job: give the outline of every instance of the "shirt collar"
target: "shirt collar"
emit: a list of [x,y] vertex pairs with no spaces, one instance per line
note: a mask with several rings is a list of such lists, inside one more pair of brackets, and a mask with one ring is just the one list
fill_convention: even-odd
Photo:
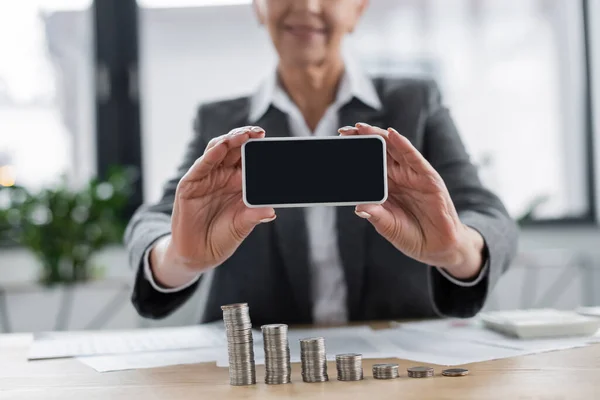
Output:
[[[345,62],[345,70],[336,98],[335,103],[340,107],[349,102],[354,97],[373,109],[380,110],[383,106],[371,79],[356,65],[350,62]],[[256,123],[267,111],[271,105],[275,105],[283,111],[289,113],[289,108],[294,106],[293,103],[279,84],[276,70],[273,70],[261,84],[258,89],[252,96],[250,102],[249,123]]]

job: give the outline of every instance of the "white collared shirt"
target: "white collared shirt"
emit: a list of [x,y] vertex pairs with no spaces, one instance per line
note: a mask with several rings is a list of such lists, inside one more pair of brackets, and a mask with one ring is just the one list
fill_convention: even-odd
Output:
[[[319,324],[342,324],[348,321],[347,298],[347,287],[337,241],[336,218],[335,207],[319,206],[305,208],[305,214],[309,246],[309,258],[312,278],[311,285],[313,300],[313,322]],[[310,130],[298,108],[278,83],[277,75],[275,70],[251,98],[249,117],[249,123],[254,124],[265,114],[271,105],[287,114],[291,136],[337,136],[339,127],[338,111],[355,97],[370,107],[381,110],[382,105],[372,81],[353,64],[346,62],[346,68],[334,103],[330,105],[314,131]],[[149,251],[147,251],[144,262],[145,277],[157,291],[164,293],[173,293],[184,289],[195,283],[199,276],[184,286],[169,289],[161,287],[154,281],[149,262]],[[474,286],[486,275],[487,263],[475,281],[465,282],[455,279],[442,269],[438,269],[445,277],[455,284],[467,287]]]
[[[313,307],[312,313],[314,322],[320,324],[342,324],[348,321],[347,301],[347,287],[337,241],[336,218],[336,207],[320,206],[305,208],[305,214],[308,237]],[[277,75],[274,71],[253,97],[251,101],[249,123],[254,124],[263,116],[271,104],[287,115],[291,135],[300,137],[313,136],[337,136],[340,127],[338,114],[341,107],[348,103],[355,97],[376,110],[382,107],[379,97],[371,81],[355,67],[347,62],[346,70],[340,83],[335,101],[328,108],[314,131],[310,130],[298,108],[278,83]]]

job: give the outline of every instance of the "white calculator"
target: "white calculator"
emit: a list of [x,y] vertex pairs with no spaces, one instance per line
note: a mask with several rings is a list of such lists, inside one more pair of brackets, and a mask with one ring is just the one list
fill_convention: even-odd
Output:
[[525,339],[563,337],[586,336],[593,336],[600,328],[600,319],[582,315],[576,312],[551,309],[531,309],[529,310],[500,311],[481,313],[480,317],[485,326],[490,329],[512,336]]

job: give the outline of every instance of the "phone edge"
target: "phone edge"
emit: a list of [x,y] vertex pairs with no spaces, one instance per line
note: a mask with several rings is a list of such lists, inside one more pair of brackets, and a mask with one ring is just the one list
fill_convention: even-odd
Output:
[[[380,135],[355,135],[351,136],[302,137],[274,137],[252,138],[242,144],[241,151],[242,175],[242,196],[244,204],[249,208],[262,208],[266,207],[277,208],[296,208],[318,206],[329,206],[333,207],[344,206],[354,206],[368,204],[375,204],[380,205],[386,202],[388,197],[387,161],[387,144],[384,138]],[[378,201],[364,202],[337,202],[315,203],[301,203],[279,204],[253,205],[249,202],[246,195],[246,179],[245,150],[247,143],[259,141],[286,141],[301,140],[356,139],[370,139],[377,138],[382,144],[383,158],[383,169],[384,195],[382,199]]]

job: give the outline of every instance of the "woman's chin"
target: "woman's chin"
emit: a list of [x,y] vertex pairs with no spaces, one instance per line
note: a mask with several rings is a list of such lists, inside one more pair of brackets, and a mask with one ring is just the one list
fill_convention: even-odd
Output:
[[304,67],[323,65],[324,60],[328,59],[327,52],[323,51],[316,51],[312,49],[294,49],[286,48],[284,52],[280,53],[280,59],[282,62],[282,64],[299,68]]

